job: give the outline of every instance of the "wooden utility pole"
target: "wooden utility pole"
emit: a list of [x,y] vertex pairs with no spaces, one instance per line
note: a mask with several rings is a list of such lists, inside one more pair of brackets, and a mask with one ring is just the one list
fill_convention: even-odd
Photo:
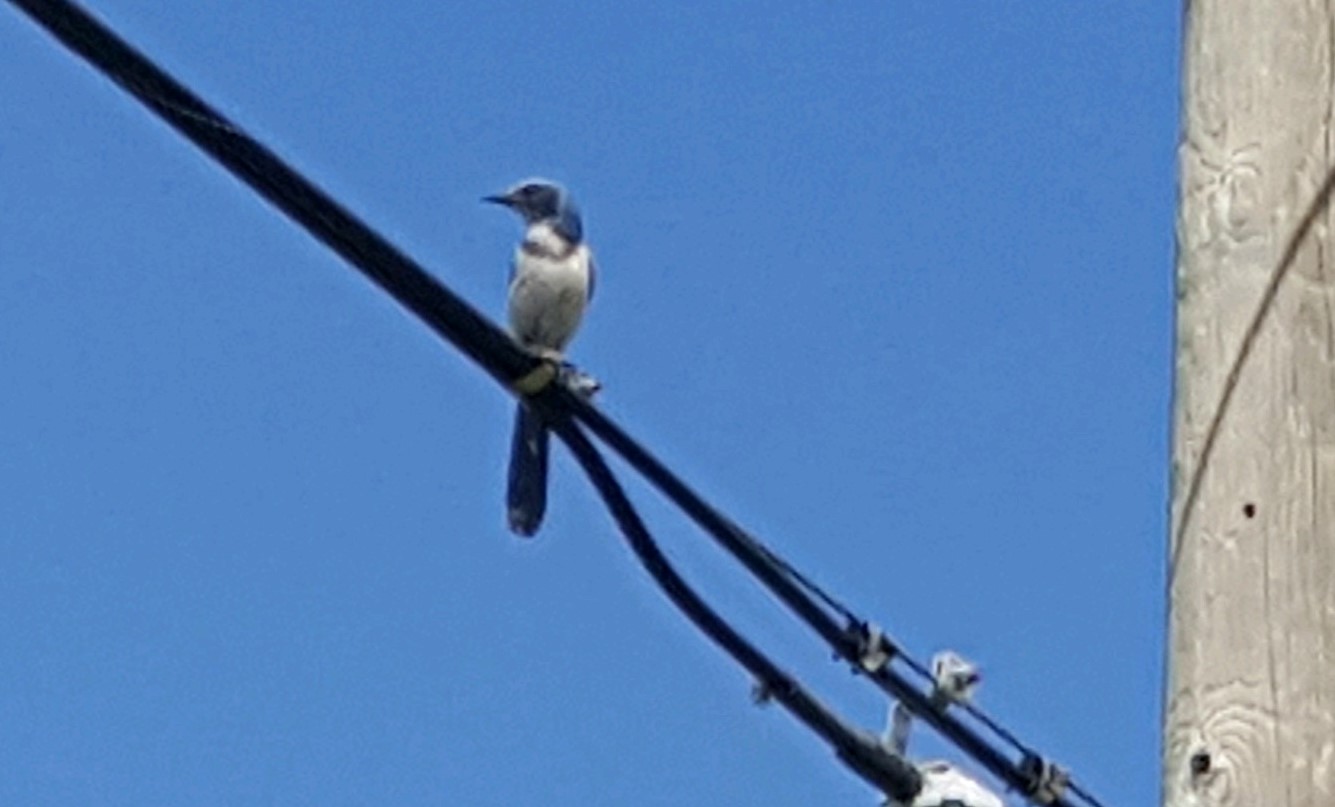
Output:
[[1174,418],[1172,531],[1169,554],[1169,627],[1165,730],[1164,803],[1170,805],[1335,806],[1335,251],[1327,208],[1334,143],[1335,9],[1314,0],[1186,1],[1177,281],[1177,344]]

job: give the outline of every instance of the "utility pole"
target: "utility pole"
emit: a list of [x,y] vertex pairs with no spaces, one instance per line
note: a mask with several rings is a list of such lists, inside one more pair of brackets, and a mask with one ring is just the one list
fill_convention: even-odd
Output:
[[1331,190],[1335,13],[1329,4],[1303,0],[1187,1],[1185,5],[1183,128],[1180,152],[1172,515],[1168,576],[1169,628],[1165,718],[1164,803],[1168,805],[1322,806],[1335,804],[1335,251],[1327,205]]

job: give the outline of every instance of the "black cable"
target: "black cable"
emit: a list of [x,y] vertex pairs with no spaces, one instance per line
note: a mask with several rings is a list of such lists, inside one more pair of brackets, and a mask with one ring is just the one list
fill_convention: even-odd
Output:
[[[541,363],[521,350],[506,334],[317,187],[149,61],[78,6],[66,0],[9,0],[231,171],[314,236],[321,240],[508,388],[535,371]],[[539,397],[548,413],[570,413],[623,457],[741,562],[832,647],[838,656],[857,666],[868,624],[711,506],[616,425],[582,399],[561,387],[548,387]],[[1025,766],[1037,757],[989,720],[985,722],[998,735],[1025,751],[1020,763],[1013,763],[952,715],[941,711],[888,665],[866,675],[1010,786],[1032,796],[1036,787]],[[1049,803],[1063,807],[1069,804],[1060,796]],[[829,610],[843,618],[845,625],[837,625]],[[922,666],[901,656],[917,672]]]
[[915,767],[899,756],[888,752],[864,731],[848,726],[789,675],[753,646],[712,609],[680,576],[660,550],[603,459],[578,426],[566,416],[554,412],[548,423],[568,446],[603,499],[626,540],[642,564],[678,608],[708,636],[756,677],[764,693],[778,701],[799,719],[828,741],[842,760],[882,793],[907,804],[921,789],[921,776]]
[[507,386],[530,372],[539,364],[495,325],[323,191],[154,64],[77,5],[66,0],[10,0],[71,49],[87,60],[310,233],[335,251],[425,323]]
[[[952,715],[938,708],[927,694],[922,693],[888,665],[874,672],[861,669],[862,647],[857,629],[867,625],[848,609],[840,609],[850,621],[842,628],[768,559],[775,554],[718,511],[589,402],[568,391],[560,390],[563,407],[633,466],[716,541],[739,560],[830,645],[834,652],[876,683],[884,691],[930,725],[1011,788],[1032,796],[1037,785],[1022,764],[1026,758],[1041,757],[1006,732],[1003,736],[1022,753],[1018,763],[1007,758]],[[927,675],[924,667],[908,659],[912,670]],[[1059,797],[1050,803],[1063,807],[1071,807],[1064,798]],[[1086,796],[1085,800],[1098,807],[1098,802]]]

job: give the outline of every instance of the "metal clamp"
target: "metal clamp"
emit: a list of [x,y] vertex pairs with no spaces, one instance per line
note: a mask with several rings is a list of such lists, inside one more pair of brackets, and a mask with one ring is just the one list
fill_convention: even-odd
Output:
[[1055,764],[1029,752],[1021,760],[1019,766],[1021,773],[1027,778],[1026,796],[1040,804],[1050,804],[1060,799],[1065,793],[1070,781],[1070,773]]
[[934,687],[930,700],[938,709],[952,703],[957,704],[969,702],[981,680],[981,674],[977,666],[952,651],[946,650],[934,655],[932,661],[932,671]]
[[558,366],[550,361],[542,360],[525,375],[511,382],[511,388],[521,396],[528,397],[536,394],[544,389],[558,377]]
[[864,671],[873,674],[883,669],[898,652],[894,644],[887,639],[883,631],[874,623],[862,623],[854,628],[858,666]]

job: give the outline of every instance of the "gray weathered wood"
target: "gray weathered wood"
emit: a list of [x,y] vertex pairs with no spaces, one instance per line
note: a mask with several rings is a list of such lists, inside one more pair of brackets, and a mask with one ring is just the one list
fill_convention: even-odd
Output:
[[1335,316],[1335,249],[1324,204],[1332,161],[1332,68],[1335,13],[1327,3],[1304,0],[1198,1],[1187,3],[1184,51],[1184,116],[1179,171],[1177,346],[1173,460],[1173,526],[1169,555],[1169,666],[1166,691],[1164,802],[1172,807],[1191,805],[1335,806]]

